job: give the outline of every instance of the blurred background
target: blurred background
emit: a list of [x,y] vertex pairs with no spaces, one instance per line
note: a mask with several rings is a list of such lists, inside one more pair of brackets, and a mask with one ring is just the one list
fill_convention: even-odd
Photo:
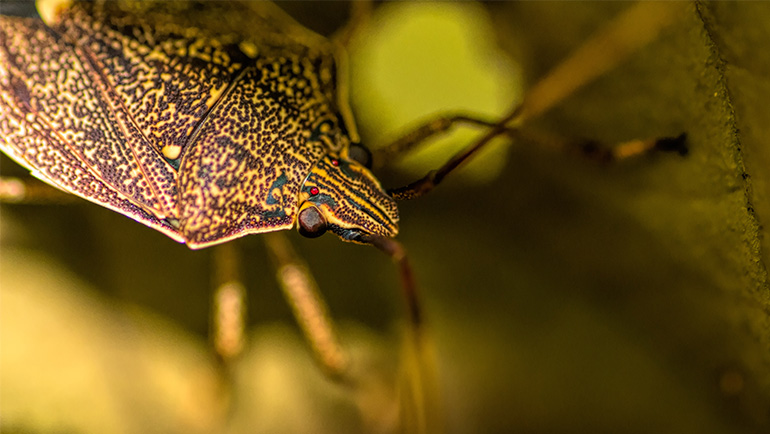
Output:
[[[537,120],[533,127],[566,137],[594,139],[607,143],[688,133],[689,156],[657,154],[608,166],[523,144],[500,141],[426,197],[401,204],[400,241],[406,246],[422,293],[442,409],[434,430],[456,433],[477,432],[689,432],[710,433],[770,431],[770,329],[766,233],[770,125],[765,103],[770,97],[770,54],[758,49],[767,39],[770,7],[760,3],[696,3],[659,38]],[[397,429],[404,313],[396,271],[388,259],[375,249],[346,244],[329,235],[311,241],[291,232],[290,238],[312,269],[356,363],[381,373],[365,390],[354,391],[330,383],[314,365],[277,284],[260,236],[236,240],[248,293],[248,341],[244,354],[228,372],[221,371],[208,341],[213,248],[195,252],[121,215],[84,202],[73,205],[2,205],[0,243],[0,428],[4,432],[388,432]],[[503,116],[543,74],[630,4],[611,2],[477,3],[377,4],[371,20],[350,48],[351,100],[364,143],[379,147],[439,112],[469,111],[491,117]],[[451,137],[382,174],[386,186],[404,185],[439,165],[478,133],[470,130]],[[328,36],[346,22],[350,5],[340,2],[291,2],[280,6],[311,29]],[[25,173],[2,155],[2,175]],[[2,3],[0,13],[16,13],[30,4]]]

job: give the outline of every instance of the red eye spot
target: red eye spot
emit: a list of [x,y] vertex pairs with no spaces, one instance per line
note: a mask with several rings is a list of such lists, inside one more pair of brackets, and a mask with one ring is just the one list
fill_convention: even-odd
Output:
[[332,165],[337,166],[339,166],[339,161],[336,159],[332,159],[331,161]]
[[318,194],[319,194],[319,189],[316,187],[311,187],[310,192],[310,194],[314,196]]

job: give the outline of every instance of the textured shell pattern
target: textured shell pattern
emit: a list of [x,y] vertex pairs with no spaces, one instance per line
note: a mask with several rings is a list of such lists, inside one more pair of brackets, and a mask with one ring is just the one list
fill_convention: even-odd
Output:
[[[296,218],[300,188],[314,164],[327,152],[337,152],[350,144],[335,105],[335,68],[330,44],[263,4],[258,11],[248,13],[224,3],[114,2],[76,2],[59,11],[47,24],[36,18],[0,17],[0,148],[39,178],[57,187],[124,214],[196,249],[248,234],[291,228]],[[331,124],[334,140],[316,140],[320,123]]]

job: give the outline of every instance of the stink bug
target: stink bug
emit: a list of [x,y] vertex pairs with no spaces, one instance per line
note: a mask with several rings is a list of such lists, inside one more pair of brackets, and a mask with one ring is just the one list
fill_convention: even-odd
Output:
[[[3,19],[3,104],[6,109],[2,120],[3,152],[54,186],[125,214],[197,250],[246,235],[299,227],[305,235],[318,236],[327,228],[349,241],[362,241],[362,235],[395,236],[398,218],[395,204],[366,169],[348,156],[350,141],[334,98],[335,75],[331,48],[300,45],[286,37],[278,48],[269,45],[280,35],[267,34],[264,41],[226,41],[227,36],[208,35],[191,23],[168,23],[170,12],[163,6],[138,13],[122,9],[118,3],[77,3],[62,11],[48,27],[38,20]],[[61,74],[61,65],[66,65],[68,74]],[[359,190],[358,200],[349,192]]]
[[[247,234],[270,232],[296,227],[304,236],[318,236],[327,230],[350,242],[375,245],[399,262],[407,295],[414,296],[414,286],[402,247],[392,239],[398,232],[398,215],[394,200],[422,196],[493,137],[514,132],[519,123],[544,111],[553,101],[530,103],[496,123],[458,115],[431,123],[379,155],[407,150],[416,142],[461,120],[491,127],[490,132],[435,173],[404,188],[385,191],[367,168],[368,156],[352,139],[356,134],[336,96],[336,73],[331,46],[300,30],[282,33],[283,26],[261,34],[263,39],[248,40],[215,28],[202,31],[200,23],[177,11],[173,3],[134,6],[125,10],[120,2],[75,3],[47,23],[3,18],[0,87],[4,110],[0,123],[4,151],[48,183],[124,214],[194,248],[213,246]],[[412,323],[419,324],[421,320],[416,300],[410,300]],[[340,367],[331,361],[330,370]],[[58,66],[69,65],[63,73]]]

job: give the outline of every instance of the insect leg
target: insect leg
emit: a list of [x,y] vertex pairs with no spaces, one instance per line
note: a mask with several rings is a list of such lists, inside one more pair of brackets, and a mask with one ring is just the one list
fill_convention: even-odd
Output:
[[[683,155],[687,152],[684,146],[684,136],[673,138],[657,138],[633,140],[617,144],[611,147],[607,146],[603,147],[596,141],[578,141],[540,132],[536,132],[525,129],[506,128],[501,133],[523,142],[528,142],[547,149],[574,154],[593,160],[603,162],[619,160],[643,154],[647,152],[656,150],[669,151],[676,151]],[[495,122],[474,116],[446,114],[433,119],[412,130],[408,133],[387,145],[372,152],[373,166],[375,170],[387,165],[425,144],[428,139],[445,132],[458,125],[463,125],[483,127],[495,127]]]
[[391,238],[373,234],[363,236],[360,241],[370,244],[387,254],[398,266],[410,319],[410,323],[402,354],[402,362],[405,366],[405,371],[409,373],[403,386],[403,399],[410,404],[403,407],[405,424],[409,427],[405,432],[442,432],[440,421],[441,407],[434,352],[430,341],[424,332],[424,324],[416,286],[405,250],[399,242]]
[[536,131],[528,129],[523,129],[516,132],[515,137],[518,141],[529,143],[553,152],[561,152],[600,163],[612,163],[659,151],[664,152],[675,152],[685,156],[688,152],[686,145],[686,134],[681,134],[676,137],[651,138],[630,140],[610,145],[593,140],[582,140],[570,139],[541,131]]
[[399,269],[401,284],[403,289],[409,315],[410,321],[416,331],[421,328],[423,320],[417,290],[410,265],[404,248],[399,242],[392,238],[372,234],[361,236],[360,241],[370,244],[377,248],[389,256],[397,265]]
[[296,318],[307,339],[318,362],[329,377],[338,380],[344,380],[349,366],[349,357],[342,348],[329,316],[327,307],[320,295],[317,285],[308,268],[299,258],[284,235],[277,233],[268,233],[263,236],[277,271],[277,277],[286,298],[293,311]]
[[211,335],[214,347],[221,360],[226,364],[235,359],[242,351],[244,344],[244,325],[246,313],[246,293],[240,278],[240,257],[234,243],[225,243],[215,247],[213,251],[214,269],[214,284],[216,288],[214,293],[212,306]]
[[578,142],[540,133],[526,132],[507,127],[511,117],[506,117],[479,140],[459,152],[443,165],[437,169],[430,172],[422,178],[406,186],[388,190],[392,197],[397,200],[407,200],[419,197],[427,193],[437,186],[444,178],[449,173],[471,158],[475,153],[496,137],[504,134],[535,143],[545,148],[578,154],[583,157],[602,162],[611,162],[629,158],[657,150],[664,151],[674,151],[684,156],[687,152],[685,144],[686,134],[682,134],[677,137],[672,137],[630,140],[611,147],[603,147],[594,141],[586,141]]
[[[372,151],[373,164],[373,168],[377,169],[389,164],[393,161],[398,159],[422,145],[429,139],[435,136],[446,132],[457,125],[465,125],[485,127],[494,127],[496,123],[492,121],[475,116],[454,114],[446,114],[433,119],[423,124],[401,137],[387,145]],[[510,130],[511,135],[515,133],[515,130]]]
[[499,135],[510,132],[506,125],[509,119],[506,117],[480,139],[476,142],[457,153],[439,169],[431,171],[422,178],[406,186],[388,190],[388,192],[395,200],[405,200],[417,198],[427,193],[440,183],[446,175],[466,161],[491,140]]

